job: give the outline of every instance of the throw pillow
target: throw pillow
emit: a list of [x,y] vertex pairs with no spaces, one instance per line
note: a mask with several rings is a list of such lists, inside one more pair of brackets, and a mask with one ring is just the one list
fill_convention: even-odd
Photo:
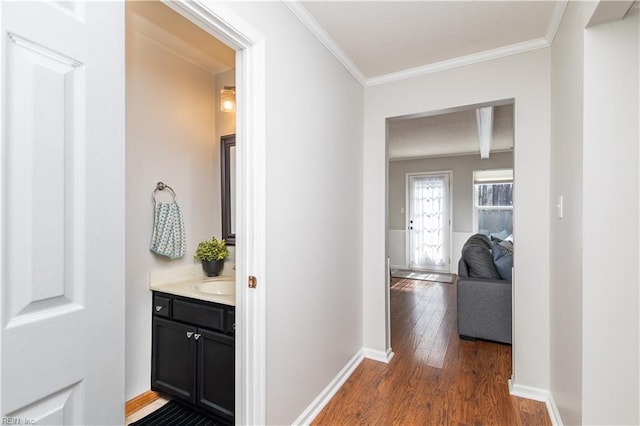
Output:
[[502,243],[494,242],[492,251],[493,257],[493,262],[497,271],[499,274],[501,279],[509,281],[512,281],[512,277],[513,257],[512,252],[502,246]]
[[495,267],[490,250],[483,244],[466,243],[462,250],[462,256],[467,264],[469,271],[469,276],[472,277],[492,279],[499,279],[501,278]]
[[505,239],[509,236],[508,232],[506,230],[502,230],[502,231],[495,233],[491,233],[490,235],[491,241],[501,241]]
[[505,252],[506,255],[513,255],[513,244],[511,241],[507,240],[504,240],[497,243]]

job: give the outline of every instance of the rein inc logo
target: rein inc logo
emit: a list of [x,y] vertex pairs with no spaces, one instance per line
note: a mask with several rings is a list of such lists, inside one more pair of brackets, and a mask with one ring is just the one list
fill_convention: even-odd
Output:
[[27,418],[13,417],[2,417],[2,421],[1,424],[4,425],[32,425],[36,424],[36,420],[34,419]]

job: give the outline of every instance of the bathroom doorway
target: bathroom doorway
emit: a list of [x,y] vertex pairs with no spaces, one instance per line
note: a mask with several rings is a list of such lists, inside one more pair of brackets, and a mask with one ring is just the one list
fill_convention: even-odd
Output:
[[[185,179],[184,184],[187,190],[177,191],[178,200],[191,197],[192,203],[202,204],[193,185],[211,186],[200,196],[211,200],[205,208],[191,208],[204,228],[211,225],[214,235],[220,235],[222,222],[219,214],[214,214],[221,206],[219,157],[221,136],[236,133],[235,175],[236,197],[235,273],[236,281],[235,350],[236,372],[235,419],[240,424],[264,424],[264,317],[265,313],[264,292],[264,189],[264,93],[264,47],[261,43],[262,36],[222,4],[201,5],[190,2],[176,1],[172,2],[134,2],[163,8],[163,17],[175,21],[166,26],[161,26],[164,18],[154,15],[151,23],[164,38],[164,48],[192,65],[186,77],[165,79],[155,83],[165,85],[164,89],[169,90],[181,80],[187,83],[185,89],[205,93],[197,108],[190,101],[174,102],[167,106],[175,114],[185,120],[191,120],[193,115],[208,111],[203,120],[216,121],[215,129],[203,132],[203,145],[208,145],[202,155],[190,155],[181,151],[184,140],[179,133],[171,136],[177,152],[169,158],[162,158],[155,162],[147,157],[155,155],[152,147],[146,151],[148,155],[140,160],[140,164],[154,164],[158,173],[165,173],[177,161],[201,165],[207,171],[195,177],[191,164],[181,167],[182,173],[175,174],[174,179]],[[228,68],[215,76],[215,84],[203,90],[192,90],[193,79],[202,79],[202,69],[218,65],[216,55],[207,55],[207,48],[214,44],[226,46],[236,71]],[[219,95],[230,86],[235,87],[236,105],[235,119],[230,121],[228,113],[221,112]],[[208,45],[195,45],[181,38],[176,32],[184,25],[193,26],[198,34],[196,42]],[[142,115],[147,119],[156,121],[155,129],[163,123],[153,112],[163,100],[159,99]],[[250,274],[257,279],[259,286],[250,290],[246,285]],[[139,310],[127,309],[127,318],[134,322]],[[173,61],[156,64],[164,71],[176,65]],[[153,44],[158,41],[144,33],[141,43]],[[196,242],[207,237],[200,232],[189,237]],[[161,130],[157,136],[147,136],[151,143],[164,135]],[[152,80],[155,73],[150,72],[142,76]],[[133,371],[131,365],[136,363],[127,361],[129,371]],[[131,176],[137,175],[140,170],[130,171]],[[127,399],[136,391],[128,390]],[[139,363],[147,355],[138,355]],[[143,49],[141,54],[145,55],[151,50]],[[167,18],[166,10],[174,17]],[[221,114],[224,118],[222,123],[219,119]]]

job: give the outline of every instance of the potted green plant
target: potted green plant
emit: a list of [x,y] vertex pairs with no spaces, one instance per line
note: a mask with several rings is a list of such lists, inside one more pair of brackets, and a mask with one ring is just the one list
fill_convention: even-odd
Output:
[[195,253],[194,258],[200,260],[202,263],[203,270],[207,276],[211,277],[219,275],[223,268],[225,259],[230,255],[224,239],[218,241],[214,235],[211,239],[200,242]]

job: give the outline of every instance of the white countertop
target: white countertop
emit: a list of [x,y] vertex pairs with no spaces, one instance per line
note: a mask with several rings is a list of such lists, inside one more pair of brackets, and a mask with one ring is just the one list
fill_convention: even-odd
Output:
[[195,268],[191,265],[188,266],[170,270],[151,272],[149,276],[149,290],[156,291],[207,301],[223,304],[231,306],[235,306],[235,275],[222,275],[215,277],[208,277],[203,275],[200,264]]

